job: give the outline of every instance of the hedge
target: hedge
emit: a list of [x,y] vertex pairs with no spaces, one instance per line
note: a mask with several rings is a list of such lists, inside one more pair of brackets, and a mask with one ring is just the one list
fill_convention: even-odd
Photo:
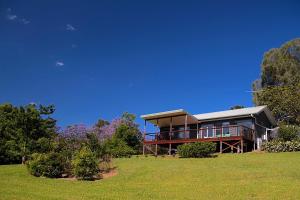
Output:
[[179,156],[185,158],[195,158],[210,157],[216,150],[216,144],[211,142],[198,142],[194,143],[189,143],[178,146],[178,148],[177,148]]
[[300,151],[300,142],[299,140],[289,141],[282,141],[274,140],[269,142],[263,143],[262,148],[262,150],[269,152],[287,152]]

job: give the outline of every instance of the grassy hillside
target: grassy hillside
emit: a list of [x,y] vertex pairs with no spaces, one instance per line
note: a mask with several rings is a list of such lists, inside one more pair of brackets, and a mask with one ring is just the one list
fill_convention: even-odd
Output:
[[118,159],[114,161],[118,168],[119,175],[103,180],[92,182],[86,182],[55,179],[39,178],[33,177],[28,174],[26,168],[20,165],[0,166],[0,199],[121,199],[123,200],[128,199],[132,200],[137,199],[300,199],[300,153],[280,153],[276,154],[256,153],[248,153],[244,154],[225,154],[221,155],[216,158],[196,159],[190,159],[142,157],[127,159]]

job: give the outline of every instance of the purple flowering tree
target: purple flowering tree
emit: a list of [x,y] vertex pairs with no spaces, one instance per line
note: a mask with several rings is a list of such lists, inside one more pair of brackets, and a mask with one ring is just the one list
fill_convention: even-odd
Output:
[[95,132],[97,136],[100,141],[105,141],[103,140],[111,138],[116,131],[117,128],[122,124],[122,120],[120,119],[115,119],[113,120],[112,120],[110,124],[104,125],[104,126],[100,128],[96,127],[94,127],[94,134]]

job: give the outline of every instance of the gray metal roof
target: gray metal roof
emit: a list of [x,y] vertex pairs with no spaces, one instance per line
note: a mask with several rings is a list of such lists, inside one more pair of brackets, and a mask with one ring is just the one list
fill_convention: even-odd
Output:
[[229,118],[245,116],[249,116],[261,113],[261,112],[265,112],[266,115],[272,124],[275,125],[276,123],[276,122],[273,116],[267,106],[259,106],[255,107],[251,107],[238,109],[232,110],[228,110],[224,111],[214,112],[199,114],[193,115],[200,121],[204,121],[217,119],[224,118]]
[[193,118],[197,119],[199,121],[206,121],[219,119],[230,118],[234,118],[241,117],[245,116],[245,117],[261,113],[261,112],[265,112],[265,113],[269,120],[273,125],[276,125],[276,122],[272,114],[269,109],[265,106],[259,106],[255,107],[251,107],[239,109],[214,112],[199,114],[191,115],[186,111],[182,109],[168,111],[149,114],[143,115],[140,117],[146,120],[151,120],[156,118],[169,117],[180,115],[188,115]]

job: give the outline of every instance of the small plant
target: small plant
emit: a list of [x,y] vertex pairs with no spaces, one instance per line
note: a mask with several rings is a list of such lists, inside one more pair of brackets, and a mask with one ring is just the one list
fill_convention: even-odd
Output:
[[287,152],[300,151],[300,142],[299,140],[287,141],[274,140],[269,142],[263,143],[262,148],[262,150],[269,152]]
[[51,153],[41,153],[43,154],[37,153],[33,154],[31,158],[27,163],[27,166],[30,173],[35,176],[40,177],[38,176],[43,176],[51,178],[56,178],[61,177],[64,171],[64,164],[65,162],[62,156],[58,153],[54,152],[49,152]]
[[194,143],[191,143],[185,144],[178,146],[177,151],[178,149],[178,155],[179,153],[180,157],[187,158],[195,158],[210,157],[216,150],[216,144],[211,142],[206,142],[200,143],[202,142],[198,142]]
[[82,147],[81,149],[75,157],[76,158],[72,161],[73,169],[75,175],[78,179],[89,180],[93,180],[99,171],[99,166],[98,168],[97,160],[95,156],[91,150],[87,147]]

